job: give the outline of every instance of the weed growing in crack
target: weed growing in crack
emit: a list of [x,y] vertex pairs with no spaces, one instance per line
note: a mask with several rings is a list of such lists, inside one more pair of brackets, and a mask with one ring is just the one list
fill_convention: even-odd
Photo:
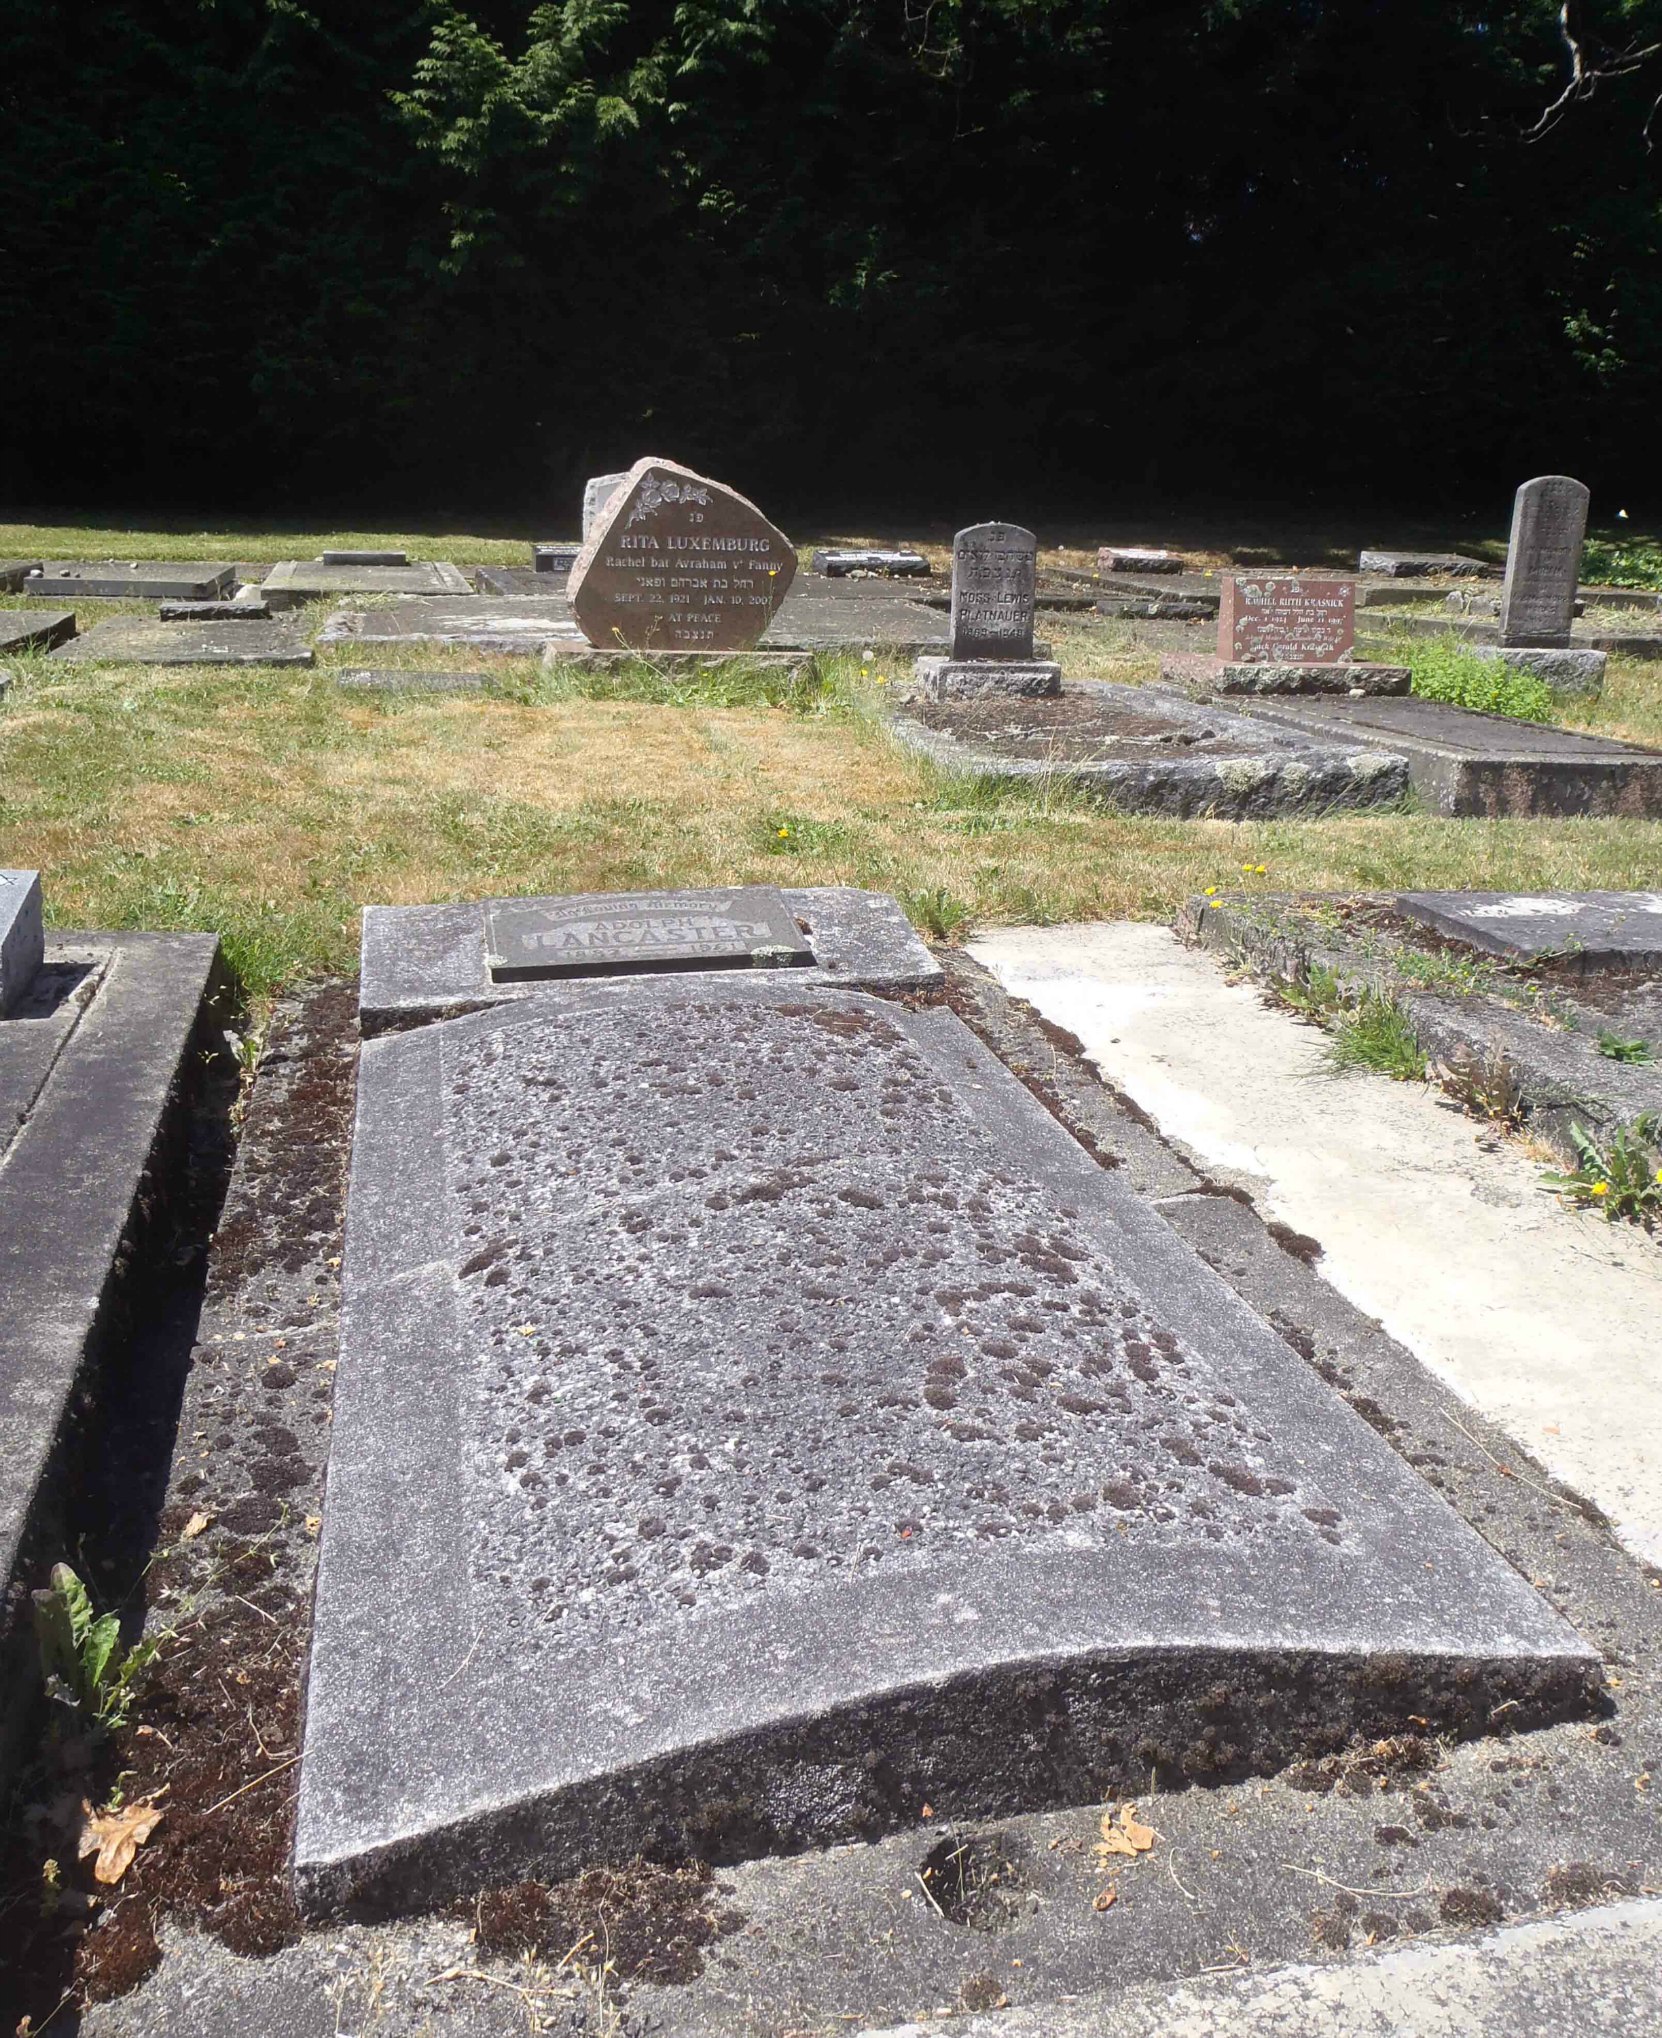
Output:
[[1619,1063],[1634,1065],[1648,1065],[1655,1061],[1655,1056],[1650,1043],[1642,1038],[1626,1039],[1606,1029],[1598,1034],[1596,1043],[1599,1054]]
[[908,916],[914,924],[936,940],[947,941],[970,920],[972,908],[954,896],[943,886],[927,890],[911,892],[903,900]]
[[1607,1146],[1601,1146],[1582,1124],[1572,1124],[1571,1133],[1579,1165],[1569,1173],[1555,1172],[1543,1176],[1542,1185],[1580,1208],[1598,1209],[1609,1221],[1628,1219],[1649,1229],[1662,1205],[1662,1166],[1659,1162],[1659,1144],[1662,1140],[1662,1113],[1650,1110],[1612,1134]]
[[33,1592],[35,1630],[43,1683],[51,1701],[71,1709],[78,1722],[111,1732],[126,1724],[141,1676],[156,1654],[160,1642],[145,1638],[124,1649],[121,1644],[119,1615],[111,1611],[96,1617],[85,1584],[68,1564],[60,1563],[52,1569],[50,1588]]
[[1388,998],[1369,992],[1358,1003],[1344,1008],[1333,1019],[1333,1038],[1327,1052],[1328,1065],[1336,1074],[1366,1070],[1404,1081],[1424,1080],[1427,1064],[1410,1020],[1398,1005]]

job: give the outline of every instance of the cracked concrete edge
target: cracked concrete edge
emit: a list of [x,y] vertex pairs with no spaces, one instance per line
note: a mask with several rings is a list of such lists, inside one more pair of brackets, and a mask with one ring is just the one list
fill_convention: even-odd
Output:
[[1423,1943],[1344,1964],[1298,1964],[1258,1974],[1235,1972],[941,2021],[868,2029],[859,2038],[924,2038],[943,2031],[955,2038],[1211,2038],[1223,2030],[1242,2038],[1467,2038],[1499,2038],[1568,2026],[1582,2038],[1627,2038],[1662,2021],[1662,1901],[1629,1902],[1564,1918],[1502,1929],[1475,1942]]

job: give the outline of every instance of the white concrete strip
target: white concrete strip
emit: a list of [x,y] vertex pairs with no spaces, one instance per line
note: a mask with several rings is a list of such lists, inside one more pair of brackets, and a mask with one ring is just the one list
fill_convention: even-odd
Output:
[[1474,1943],[1421,1944],[1351,1962],[1289,1967],[1263,1973],[1208,1976],[1186,1982],[950,2020],[908,2024],[862,2038],[923,2038],[947,2030],[956,2038],[1230,2038],[1532,2038],[1551,2032],[1575,2038],[1636,2038],[1662,2029],[1662,1905],[1635,1902],[1503,1930]]
[[1008,989],[1078,1036],[1102,1073],[1213,1174],[1245,1186],[1262,1212],[1321,1242],[1325,1277],[1468,1401],[1498,1422],[1557,1478],[1599,1506],[1635,1554],[1662,1563],[1662,1250],[1641,1232],[1569,1209],[1539,1186],[1541,1170],[1511,1143],[1495,1141],[1433,1089],[1366,1074],[1334,1078],[1324,1068],[1325,1035],[1287,1012],[1269,1007],[1252,984],[1229,982],[1217,958],[1183,947],[1169,930],[1140,923],[1000,930],[970,947]]

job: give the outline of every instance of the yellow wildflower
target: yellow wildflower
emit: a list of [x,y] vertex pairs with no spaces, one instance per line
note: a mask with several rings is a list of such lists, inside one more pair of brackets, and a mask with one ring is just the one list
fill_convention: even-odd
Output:
[[1600,1197],[1607,1195],[1609,1191],[1609,1184],[1605,1182],[1599,1182],[1592,1185],[1590,1192],[1593,1196]]

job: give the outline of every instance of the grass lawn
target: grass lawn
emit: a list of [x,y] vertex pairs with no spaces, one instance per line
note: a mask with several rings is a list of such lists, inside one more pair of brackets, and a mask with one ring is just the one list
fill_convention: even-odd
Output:
[[[1654,886],[1662,860],[1662,822],[1599,820],[1472,822],[1405,812],[1251,824],[1118,816],[1058,791],[996,793],[948,779],[889,740],[877,711],[882,664],[863,682],[855,659],[824,660],[808,685],[793,688],[741,662],[700,682],[557,678],[528,660],[488,661],[503,679],[497,696],[383,697],[342,692],[331,670],[366,658],[333,651],[312,671],[81,667],[32,656],[8,661],[13,684],[0,710],[0,864],[42,868],[54,925],[217,930],[256,1000],[301,973],[354,968],[360,906],[501,894],[747,882],[842,883],[897,892],[926,931],[956,935],[997,922],[1165,916],[1208,883],[1266,888]],[[1068,674],[1150,679],[1157,661],[1136,627],[1042,618]],[[1662,745],[1662,666],[1613,661],[1604,699],[1568,710],[1565,719]],[[222,538],[108,547],[132,555],[276,556],[321,545],[314,531],[299,545]],[[371,662],[479,667],[476,653],[376,653]],[[65,556],[96,556],[109,532],[59,532]],[[379,542],[383,533],[340,533],[341,541]],[[0,531],[0,555],[14,549],[17,529]]]

